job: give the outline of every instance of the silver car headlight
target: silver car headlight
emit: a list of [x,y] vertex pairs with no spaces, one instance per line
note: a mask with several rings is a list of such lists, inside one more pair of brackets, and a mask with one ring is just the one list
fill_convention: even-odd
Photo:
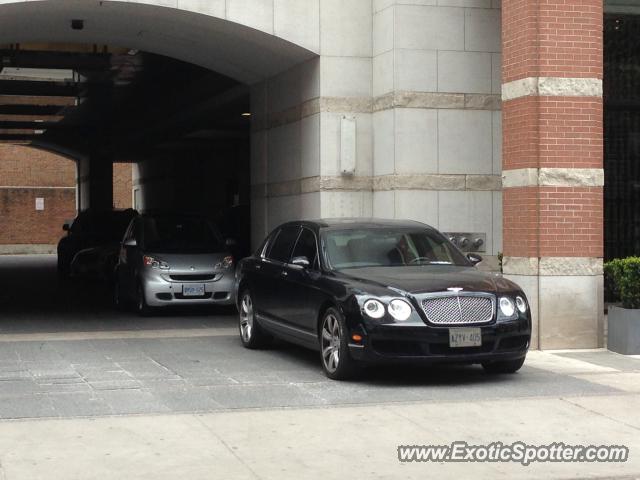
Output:
[[144,265],[155,269],[167,270],[171,267],[167,263],[159,259],[155,258],[151,256],[146,255],[144,256],[143,257],[143,261]]
[[232,265],[233,267],[234,259],[232,256],[226,256],[222,261],[217,263],[213,268],[217,270],[222,269],[229,269]]
[[385,314],[385,308],[383,303],[378,300],[374,299],[370,299],[364,302],[364,311],[370,318],[378,319],[382,318]]
[[399,321],[406,321],[411,315],[412,309],[410,304],[404,300],[400,299],[394,299],[389,303],[388,310],[390,315],[395,319]]
[[525,300],[522,297],[518,296],[516,298],[516,305],[518,310],[522,313],[526,313],[527,309],[527,304]]
[[500,297],[499,302],[500,311],[504,316],[509,318],[514,316],[516,307],[513,301],[508,297]]

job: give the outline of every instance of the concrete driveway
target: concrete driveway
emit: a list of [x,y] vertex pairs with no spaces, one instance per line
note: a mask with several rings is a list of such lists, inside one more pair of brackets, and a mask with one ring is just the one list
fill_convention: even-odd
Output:
[[[55,274],[55,257],[0,257],[0,479],[176,478],[340,478],[456,478],[472,476],[479,478],[640,478],[640,359],[602,351],[531,352],[523,369],[516,375],[488,376],[478,367],[416,368],[376,368],[356,382],[332,382],[322,375],[316,353],[282,344],[261,352],[242,349],[236,330],[232,311],[179,311],[148,319],[116,312],[110,306],[108,290],[100,283],[59,283]],[[630,447],[630,459],[624,463],[538,463],[526,467],[513,463],[399,463],[397,445],[448,444],[458,439],[473,444],[522,441],[533,444],[621,444]]]

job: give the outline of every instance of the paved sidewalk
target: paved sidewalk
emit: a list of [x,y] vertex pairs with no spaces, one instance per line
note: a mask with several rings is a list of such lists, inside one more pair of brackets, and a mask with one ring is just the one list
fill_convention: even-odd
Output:
[[[190,479],[266,479],[311,478],[334,479],[407,478],[568,478],[640,478],[640,360],[601,351],[549,353],[531,352],[525,370],[499,383],[500,398],[466,387],[466,381],[453,378],[449,384],[425,385],[424,391],[441,392],[425,401],[378,397],[373,404],[359,399],[307,407],[277,407],[272,399],[265,399],[265,407],[250,409],[225,408],[207,413],[94,416],[87,418],[0,420],[0,477],[4,480],[31,479],[172,479],[179,476]],[[522,441],[533,444],[560,442],[568,444],[624,444],[631,450],[629,462],[620,464],[535,464],[525,467],[518,464],[495,464],[433,463],[401,464],[397,459],[398,444],[447,444],[458,439],[473,444]],[[531,374],[571,383],[575,378],[595,386],[591,394],[583,390],[574,394],[549,395],[542,384],[525,395],[509,396]],[[331,390],[395,390],[396,386],[385,386],[328,382],[324,387]],[[492,377],[484,377],[487,390],[496,386]]]
[[[640,478],[640,358],[626,357],[602,350],[586,351],[530,352],[524,367],[515,375],[486,375],[480,367],[377,367],[355,382],[332,382],[322,374],[317,353],[283,344],[259,352],[242,349],[236,328],[237,318],[228,311],[172,311],[149,320],[114,310],[104,285],[57,283],[54,257],[0,257],[0,278],[12,278],[12,283],[0,293],[0,480],[171,479],[305,479],[552,478]],[[397,445],[446,444],[459,440],[474,444],[521,441],[533,444],[622,444],[630,447],[630,460],[623,464],[533,464],[400,463],[397,459]],[[36,303],[31,296],[34,280],[41,286]]]

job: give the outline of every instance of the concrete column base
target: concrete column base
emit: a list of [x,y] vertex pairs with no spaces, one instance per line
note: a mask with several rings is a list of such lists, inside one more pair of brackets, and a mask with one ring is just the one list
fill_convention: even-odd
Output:
[[0,246],[0,255],[14,255],[55,254],[58,245],[39,244],[5,244]]
[[503,261],[504,276],[518,283],[524,290],[531,304],[533,323],[532,348],[544,350],[548,349],[599,348],[604,346],[604,315],[602,259],[565,257],[559,258],[540,258],[506,257]]

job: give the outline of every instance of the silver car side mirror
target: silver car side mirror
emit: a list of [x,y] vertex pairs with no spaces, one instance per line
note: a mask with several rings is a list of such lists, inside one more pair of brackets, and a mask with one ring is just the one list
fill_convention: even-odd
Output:
[[297,256],[299,257],[294,257],[291,262],[291,264],[304,269],[308,268],[310,266],[310,262],[306,256]]

